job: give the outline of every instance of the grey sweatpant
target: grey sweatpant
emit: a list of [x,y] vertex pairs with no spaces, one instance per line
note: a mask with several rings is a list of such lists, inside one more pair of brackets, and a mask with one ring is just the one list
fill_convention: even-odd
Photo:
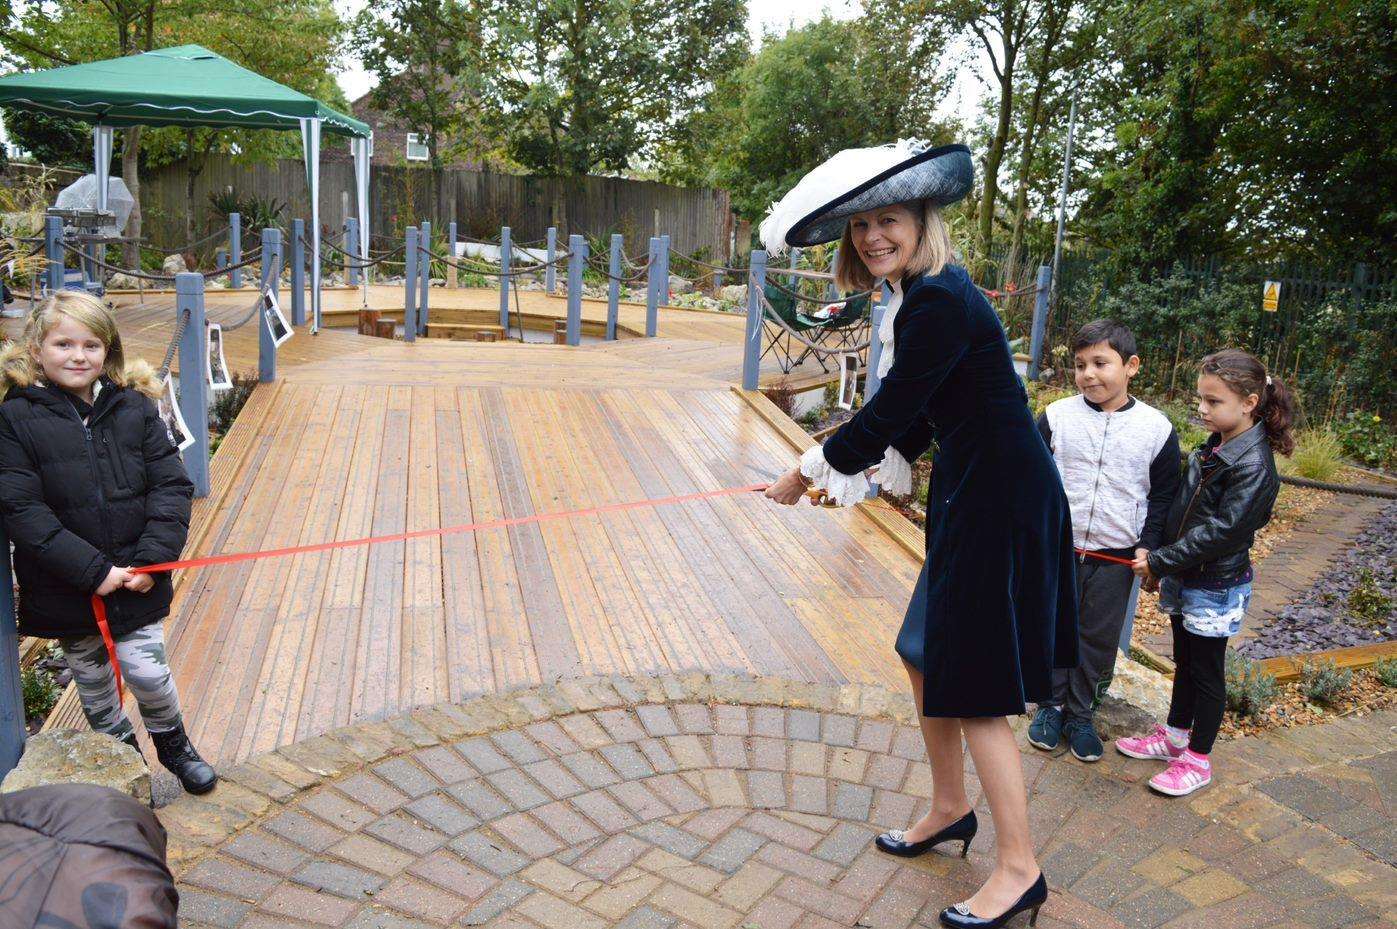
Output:
[[1088,558],[1077,563],[1079,665],[1072,669],[1058,669],[1053,672],[1053,702],[1062,707],[1066,716],[1090,719],[1111,683],[1127,606],[1135,577],[1130,567]]
[[[136,699],[148,732],[163,732],[173,730],[182,724],[179,700],[166,655],[162,624],[156,622],[114,638],[125,686]],[[60,644],[64,658],[73,675],[85,716],[93,730],[121,738],[132,732],[132,724],[123,712],[118,696],[115,679],[104,643],[100,636],[61,639]]]

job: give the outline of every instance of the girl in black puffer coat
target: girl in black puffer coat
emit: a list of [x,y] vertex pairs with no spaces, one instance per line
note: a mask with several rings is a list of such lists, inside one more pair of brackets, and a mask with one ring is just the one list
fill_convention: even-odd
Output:
[[154,401],[162,386],[148,364],[126,364],[114,318],[99,300],[71,290],[47,298],[30,316],[21,339],[0,350],[0,512],[14,549],[14,567],[19,590],[19,630],[22,635],[58,639],[91,726],[136,747],[135,735],[119,701],[115,676],[92,611],[91,595],[103,596],[123,678],[135,697],[160,760],[194,794],[212,790],[217,777],[188,741],[166,653],[161,622],[169,613],[173,594],[170,576],[135,573],[131,567],[177,560],[187,537],[193,488]]

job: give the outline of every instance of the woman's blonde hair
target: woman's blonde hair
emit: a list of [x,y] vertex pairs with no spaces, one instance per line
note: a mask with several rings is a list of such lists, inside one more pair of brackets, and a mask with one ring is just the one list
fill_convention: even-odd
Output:
[[153,397],[158,397],[162,389],[159,377],[148,363],[139,359],[127,365],[115,317],[101,301],[82,291],[60,291],[51,295],[36,306],[30,314],[20,337],[5,344],[0,350],[0,398],[13,387],[29,387],[43,379],[37,357],[42,341],[62,317],[67,317],[91,331],[106,346],[106,356],[102,373],[117,386],[132,388]]
[[[939,208],[930,200],[900,204],[918,221],[919,235],[917,245],[905,269],[907,275],[939,274],[955,257],[955,250],[946,224]],[[839,245],[837,266],[835,274],[836,285],[844,292],[859,292],[872,289],[875,280],[853,243],[851,221],[846,223]]]

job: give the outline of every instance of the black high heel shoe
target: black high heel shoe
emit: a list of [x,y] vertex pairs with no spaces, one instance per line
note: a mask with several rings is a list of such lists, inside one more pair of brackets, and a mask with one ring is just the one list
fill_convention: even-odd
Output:
[[1041,873],[1033,885],[1021,896],[1019,900],[1004,913],[997,917],[991,918],[979,917],[972,914],[967,903],[957,904],[942,911],[939,918],[942,925],[954,929],[997,929],[1006,925],[1008,921],[1021,912],[1030,911],[1029,926],[1034,926],[1040,909],[1047,900],[1048,890],[1044,876]]
[[938,844],[949,841],[962,841],[962,857],[967,857],[969,845],[978,831],[978,821],[973,809],[962,817],[925,840],[914,842],[905,841],[905,830],[892,830],[876,837],[875,844],[880,850],[899,857],[917,857],[929,851]]

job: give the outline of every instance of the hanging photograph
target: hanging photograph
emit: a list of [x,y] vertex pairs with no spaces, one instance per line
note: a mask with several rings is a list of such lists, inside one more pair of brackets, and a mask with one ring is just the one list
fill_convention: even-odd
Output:
[[221,325],[214,323],[207,325],[206,379],[212,391],[230,390],[233,386],[225,356]]
[[857,354],[843,354],[839,356],[840,376],[837,405],[843,410],[852,410],[857,392],[859,358]]
[[273,338],[274,345],[279,346],[292,336],[293,332],[283,313],[275,292],[269,289],[263,292],[262,298],[265,321]]
[[194,439],[187,426],[176,398],[173,379],[168,373],[164,381],[164,389],[158,404],[159,415],[166,425],[167,432],[172,442],[181,452],[194,443]]

